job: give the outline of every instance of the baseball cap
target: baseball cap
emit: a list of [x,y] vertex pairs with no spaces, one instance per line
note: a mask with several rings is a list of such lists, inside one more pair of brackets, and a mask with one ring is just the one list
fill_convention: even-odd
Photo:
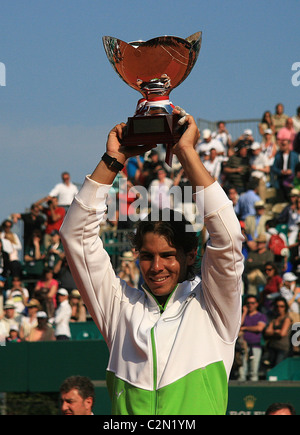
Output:
[[67,290],[63,288],[60,288],[57,293],[57,294],[65,296],[68,296],[69,294]]
[[289,282],[295,281],[297,280],[297,276],[293,273],[292,272],[288,272],[283,275],[283,280]]
[[211,130],[209,129],[204,129],[203,132],[203,138],[206,139],[210,137],[211,135]]
[[253,142],[253,143],[250,148],[252,149],[250,150],[257,150],[261,148],[260,144],[257,142]]
[[46,312],[44,311],[39,311],[37,314],[37,318],[48,318],[48,316]]

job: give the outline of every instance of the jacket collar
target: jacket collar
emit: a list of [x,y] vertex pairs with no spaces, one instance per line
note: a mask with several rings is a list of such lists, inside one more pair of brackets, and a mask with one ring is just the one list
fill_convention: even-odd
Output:
[[168,298],[163,307],[157,299],[151,292],[147,285],[143,283],[142,287],[148,299],[151,308],[155,308],[159,307],[160,311],[163,312],[171,306],[176,302],[182,303],[188,298],[193,291],[196,286],[201,282],[201,278],[197,275],[193,281],[184,281],[176,286],[174,290],[170,293]]

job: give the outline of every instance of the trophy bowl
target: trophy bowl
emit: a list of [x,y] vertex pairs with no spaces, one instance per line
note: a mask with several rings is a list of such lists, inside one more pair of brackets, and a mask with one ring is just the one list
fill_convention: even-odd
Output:
[[115,37],[106,36],[102,38],[105,51],[109,61],[117,73],[125,83],[142,94],[142,98],[138,101],[134,117],[128,118],[127,127],[123,135],[123,145],[157,144],[161,143],[171,145],[177,142],[183,133],[182,127],[177,124],[178,118],[172,114],[174,106],[169,99],[170,92],[184,81],[191,71],[196,62],[201,48],[202,32],[198,32],[185,39],[173,36],[162,36],[146,41],[138,41],[127,43]]

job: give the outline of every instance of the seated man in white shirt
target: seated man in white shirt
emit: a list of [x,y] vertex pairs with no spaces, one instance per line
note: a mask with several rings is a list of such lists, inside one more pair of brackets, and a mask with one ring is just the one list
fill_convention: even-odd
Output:
[[225,153],[225,148],[221,141],[220,140],[213,137],[212,134],[211,130],[207,129],[204,129],[202,134],[203,138],[202,142],[196,146],[196,150],[199,154],[202,160],[205,153],[205,152],[210,151],[213,147],[216,151],[218,156],[223,156]]

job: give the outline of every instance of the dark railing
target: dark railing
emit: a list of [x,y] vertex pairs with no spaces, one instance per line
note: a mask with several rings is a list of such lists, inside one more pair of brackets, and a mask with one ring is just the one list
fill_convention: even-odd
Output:
[[[250,129],[252,130],[255,141],[261,142],[262,138],[258,130],[258,126],[261,121],[260,119],[244,119],[242,120],[222,120],[225,122],[227,130],[231,134],[233,142],[234,141],[239,138],[243,133],[245,129]],[[198,118],[197,120],[197,124],[201,132],[205,129],[209,129],[213,132],[217,131],[217,121],[209,121],[204,119]]]

